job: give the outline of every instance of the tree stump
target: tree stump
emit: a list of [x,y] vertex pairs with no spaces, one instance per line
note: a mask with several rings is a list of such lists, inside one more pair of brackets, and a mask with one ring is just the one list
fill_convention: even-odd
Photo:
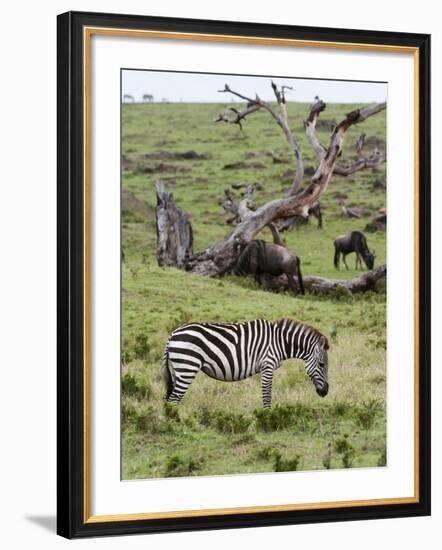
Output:
[[156,210],[157,248],[157,260],[159,266],[170,266],[183,268],[185,263],[193,254],[193,234],[189,214],[175,205],[172,193],[166,191],[160,179],[157,179],[156,186],[157,203]]

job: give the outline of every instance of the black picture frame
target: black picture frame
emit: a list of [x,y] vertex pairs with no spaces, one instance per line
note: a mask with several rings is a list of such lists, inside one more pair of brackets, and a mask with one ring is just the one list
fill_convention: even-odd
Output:
[[[429,515],[430,511],[430,128],[430,35],[417,34],[216,21],[95,13],[69,12],[58,16],[57,63],[58,199],[58,261],[57,311],[58,315],[57,420],[57,533],[67,538],[261,526]],[[418,333],[419,337],[419,372],[418,376],[419,398],[418,418],[419,438],[418,498],[415,502],[329,508],[185,517],[100,521],[88,521],[85,511],[85,470],[84,405],[88,396],[84,381],[85,270],[84,165],[84,44],[83,35],[85,27],[97,27],[271,38],[332,42],[346,44],[382,45],[413,48],[418,58],[419,122],[417,139],[419,144],[419,200],[417,205],[419,216],[419,255],[418,259],[419,285]]]

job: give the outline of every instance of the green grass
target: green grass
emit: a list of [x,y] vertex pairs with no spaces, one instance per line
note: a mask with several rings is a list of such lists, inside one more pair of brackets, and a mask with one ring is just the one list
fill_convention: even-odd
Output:
[[[123,189],[131,199],[123,214],[123,243],[125,258],[123,265],[122,404],[122,450],[124,479],[353,467],[385,465],[386,415],[385,291],[333,298],[262,291],[252,280],[233,277],[210,279],[169,268],[159,268],[156,262],[155,181],[160,174],[167,189],[173,191],[177,205],[190,213],[194,230],[194,251],[201,250],[230,233],[221,204],[224,189],[238,182],[256,182],[261,185],[255,194],[258,205],[283,195],[291,181],[282,175],[292,167],[292,159],[282,133],[265,111],[249,117],[242,134],[236,126],[211,122],[224,108],[224,104],[148,104],[123,106],[123,157],[127,159],[141,153],[195,151],[208,157],[204,160],[144,160],[139,167],[123,171]],[[318,398],[299,361],[288,361],[275,373],[272,412],[262,412],[259,376],[237,383],[216,382],[200,372],[178,408],[164,407],[160,367],[163,350],[171,330],[187,321],[235,321],[258,318],[276,319],[289,316],[311,324],[330,337],[329,370],[330,393],[325,399]],[[375,178],[385,178],[386,164],[377,173],[361,172],[349,178],[334,177],[322,199],[325,228],[318,230],[314,220],[284,235],[288,246],[300,255],[304,275],[347,278],[355,276],[353,257],[348,256],[350,271],[336,272],[333,266],[333,240],[339,234],[364,227],[378,208],[385,206],[385,193],[371,188]],[[359,127],[349,129],[340,163],[353,160],[355,143],[361,131],[385,141],[385,113],[378,114]],[[317,165],[302,129],[308,110],[307,104],[288,103],[290,123],[302,150],[306,167]],[[346,204],[366,207],[368,215],[359,221],[341,217],[336,191],[347,193]],[[376,266],[386,262],[385,233],[367,234],[369,246],[376,251]],[[337,121],[355,106],[329,105],[323,118]],[[240,161],[262,163],[261,169],[225,170],[223,165]],[[247,157],[251,152],[268,151],[289,163],[276,165],[270,156]],[[162,164],[161,173],[143,172],[142,168]],[[325,145],[329,138],[326,130],[319,133]],[[271,234],[265,229],[259,237],[271,240]]]

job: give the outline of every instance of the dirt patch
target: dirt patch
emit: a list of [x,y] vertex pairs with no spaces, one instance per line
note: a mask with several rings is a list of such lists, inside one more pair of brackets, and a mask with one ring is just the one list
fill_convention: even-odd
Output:
[[158,163],[154,164],[139,164],[136,169],[137,172],[148,174],[155,174],[168,172],[169,173],[177,173],[188,172],[193,169],[189,166],[185,165],[162,163]]
[[240,162],[230,163],[223,166],[223,169],[229,170],[246,169],[265,169],[266,167],[263,163],[259,162],[250,162],[238,161]]
[[272,158],[274,164],[288,164],[291,162],[288,159],[274,156]]
[[130,171],[145,173],[180,172],[190,171],[192,167],[178,164],[168,164],[167,162],[153,163],[149,161],[201,160],[209,159],[209,155],[197,152],[192,150],[181,152],[176,152],[161,150],[145,153],[133,153],[123,155],[122,163],[123,169]]
[[265,157],[272,157],[273,153],[269,151],[264,150],[261,150],[257,151],[250,151],[246,152],[245,157],[246,159]]
[[211,157],[207,154],[201,153],[197,153],[196,151],[192,150],[181,152],[176,152],[161,150],[151,152],[142,154],[142,158],[146,160],[206,160]]

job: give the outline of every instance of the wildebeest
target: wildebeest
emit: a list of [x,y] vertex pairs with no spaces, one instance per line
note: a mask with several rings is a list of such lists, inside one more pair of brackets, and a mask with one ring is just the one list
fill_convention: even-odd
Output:
[[368,269],[373,269],[375,256],[374,251],[370,251],[368,247],[365,235],[359,231],[351,231],[345,235],[341,235],[335,239],[334,244],[335,248],[334,263],[335,268],[339,269],[340,254],[342,253],[343,263],[348,271],[348,266],[346,262],[346,255],[353,252],[356,252],[356,264],[355,269],[358,269],[358,263],[362,269],[362,258]]
[[262,240],[252,240],[246,246],[240,255],[232,273],[239,275],[254,275],[256,282],[261,285],[261,276],[266,273],[275,276],[285,274],[290,288],[297,293],[296,283],[294,277],[297,275],[300,293],[304,295],[304,288],[300,266],[300,258],[285,247],[281,245],[269,243]]

